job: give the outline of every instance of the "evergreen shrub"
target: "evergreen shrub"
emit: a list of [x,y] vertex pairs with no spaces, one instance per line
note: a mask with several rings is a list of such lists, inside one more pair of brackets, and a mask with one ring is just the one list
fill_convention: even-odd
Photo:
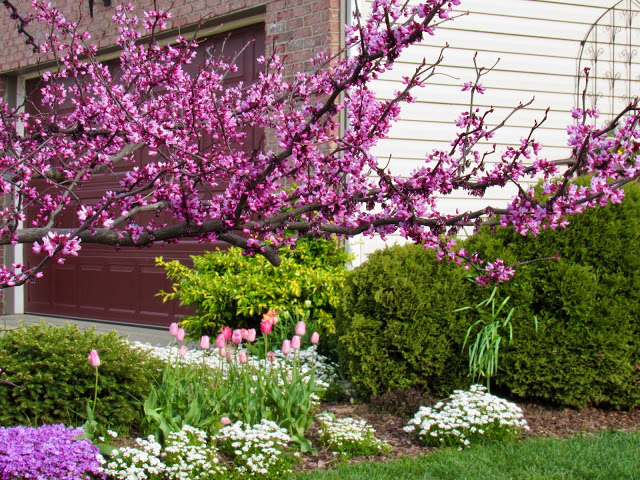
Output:
[[133,348],[114,332],[96,334],[93,328],[82,332],[74,325],[56,326],[41,323],[28,326],[22,324],[17,328],[0,333],[0,366],[3,380],[17,384],[19,388],[0,382],[0,426],[64,423],[78,426],[85,423],[87,399],[93,401],[95,381],[95,370],[89,363],[87,358],[90,351],[96,349],[100,357],[98,398],[95,412],[98,423],[115,429],[128,430],[139,425],[142,410],[141,399],[145,398],[150,390],[155,363],[151,364],[143,352]]
[[225,251],[219,250],[192,257],[194,266],[190,268],[177,261],[163,261],[162,257],[156,260],[156,264],[165,268],[168,278],[174,281],[172,292],[159,292],[165,301],[179,299],[180,305],[194,306],[195,314],[185,316],[181,324],[191,338],[197,339],[202,335],[216,336],[222,326],[258,328],[262,315],[272,308],[279,312],[286,310],[294,316],[304,316],[309,308],[310,318],[323,327],[322,335],[333,332],[335,311],[346,272],[346,263],[350,257],[336,240],[306,237],[298,240],[296,248],[284,248],[280,251],[282,263],[276,268],[262,255],[248,256],[243,254],[241,249],[235,247]]
[[336,323],[339,346],[340,364],[363,395],[377,395],[390,391],[417,388],[439,398],[456,388],[470,385],[465,372],[466,360],[460,352],[469,323],[466,312],[453,312],[465,303],[468,292],[466,271],[451,262],[436,262],[435,253],[418,245],[391,246],[374,252],[365,263],[350,272],[346,279]]
[[[509,307],[515,307],[512,319],[513,343],[502,343],[497,385],[522,397],[580,408],[592,405],[619,408],[630,408],[640,405],[640,189],[635,182],[625,188],[626,196],[622,203],[597,208],[569,218],[570,225],[565,229],[543,231],[536,237],[519,235],[510,228],[498,229],[494,234],[487,228],[468,240],[466,246],[469,251],[479,251],[482,258],[503,258],[507,262],[559,256],[559,260],[547,260],[519,266],[513,279],[500,286],[501,296],[510,296]],[[577,182],[588,182],[588,177]]]
[[[522,236],[510,228],[484,229],[461,244],[470,252],[478,251],[483,259],[503,258],[507,264],[545,258],[555,258],[517,266],[514,279],[499,286],[499,303],[509,295],[505,314],[513,307],[511,320],[513,339],[509,344],[508,329],[503,329],[497,374],[492,377],[492,388],[528,399],[572,407],[598,406],[625,409],[640,406],[640,186],[629,183],[623,203],[599,207],[569,218],[570,224],[566,229],[544,230],[536,236]],[[474,306],[489,296],[494,286],[482,287],[468,280],[463,269],[448,262],[437,263],[434,254],[420,246],[404,245],[385,249],[374,253],[369,260],[348,274],[336,326],[340,340],[341,364],[358,389],[366,395],[416,388],[438,398],[469,385],[467,348],[461,349],[467,329],[477,321],[470,335],[471,342],[480,328],[491,321],[490,313],[472,308],[454,313],[459,307]]]

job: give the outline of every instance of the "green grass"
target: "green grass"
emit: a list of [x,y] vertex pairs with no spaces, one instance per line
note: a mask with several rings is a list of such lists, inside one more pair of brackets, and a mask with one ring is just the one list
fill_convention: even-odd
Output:
[[579,436],[564,440],[538,438],[510,444],[477,446],[461,452],[451,449],[444,450],[418,458],[406,458],[385,463],[366,463],[342,466],[333,471],[318,471],[294,476],[294,480],[354,480],[358,479],[367,480],[464,480],[579,480],[625,480],[640,479],[640,432],[622,434],[605,432],[594,436]]

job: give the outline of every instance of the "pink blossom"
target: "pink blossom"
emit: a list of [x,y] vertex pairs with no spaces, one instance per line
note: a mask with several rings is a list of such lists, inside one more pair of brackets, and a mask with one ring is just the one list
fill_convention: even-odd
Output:
[[246,351],[242,350],[239,354],[239,362],[242,363],[242,364],[247,363],[248,359]]
[[215,344],[217,348],[222,349],[220,348],[225,348],[226,344],[226,342],[225,335],[222,333],[217,336]]
[[171,324],[169,328],[169,332],[171,335],[175,337],[177,335],[179,328],[179,327],[178,323],[174,323],[176,322],[172,323]]
[[318,332],[313,332],[310,339],[310,342],[315,345],[316,344],[318,344],[320,339],[319,334]]
[[232,329],[228,326],[223,327],[225,328],[221,328],[221,333],[224,336],[225,340],[230,340],[232,336]]
[[267,354],[267,358],[270,362],[274,362],[276,357],[275,356],[274,352],[270,351]]
[[221,417],[220,421],[222,425],[227,426],[231,424],[232,423],[230,419],[228,417],[224,416],[222,417]]
[[101,365],[101,361],[98,355],[98,354],[97,350],[91,350],[88,356],[88,360],[91,366],[96,368],[100,366]]
[[300,336],[301,337],[305,335],[306,331],[306,325],[304,321],[300,321],[296,324],[295,331],[296,335]]
[[299,349],[301,348],[301,337],[298,335],[294,335],[291,340],[291,348],[300,350]]
[[252,343],[255,341],[256,337],[256,330],[254,329],[249,329],[247,332],[245,339],[247,342]]
[[291,351],[292,346],[290,340],[284,340],[282,345],[281,350],[284,354],[289,354]]
[[186,333],[184,329],[183,328],[179,328],[176,334],[176,337],[177,341],[183,341],[185,337]]
[[234,344],[238,344],[242,343],[243,338],[242,337],[242,333],[240,329],[235,329],[237,330],[233,330],[233,331],[231,339]]
[[179,355],[184,358],[185,357],[188,350],[187,346],[186,345],[182,345],[179,351]]
[[208,350],[210,347],[210,341],[209,336],[205,335],[201,337],[200,341],[200,345],[201,349],[206,350]]

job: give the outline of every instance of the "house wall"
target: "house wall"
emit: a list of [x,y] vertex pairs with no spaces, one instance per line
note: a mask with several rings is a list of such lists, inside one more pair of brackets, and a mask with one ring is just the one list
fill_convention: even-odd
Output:
[[[391,155],[391,170],[403,174],[408,174],[424,160],[427,151],[448,146],[456,131],[453,121],[461,112],[469,110],[469,94],[461,91],[462,83],[475,80],[473,57],[477,51],[477,65],[488,68],[498,62],[492,71],[480,81],[488,90],[485,95],[476,96],[476,105],[481,108],[494,107],[495,111],[488,123],[497,125],[514,107],[535,97],[534,103],[524,111],[517,112],[493,139],[499,151],[509,145],[518,144],[536,121],[543,119],[545,110],[549,108],[548,119],[534,135],[544,145],[544,155],[550,159],[567,157],[570,153],[566,145],[566,125],[571,122],[570,110],[578,101],[577,70],[581,50],[585,61],[580,65],[592,67],[592,75],[597,74],[597,92],[603,96],[597,101],[604,121],[625,104],[629,88],[633,96],[640,93],[640,68],[637,55],[640,46],[639,19],[640,3],[629,0],[462,0],[457,13],[470,13],[440,26],[435,36],[427,38],[419,45],[405,51],[392,75],[387,75],[373,85],[381,98],[387,98],[399,88],[402,76],[411,75],[422,60],[434,61],[445,44],[451,45],[444,51],[444,60],[437,70],[441,75],[432,78],[424,89],[413,90],[418,102],[404,106],[401,119],[393,128],[388,139],[381,142],[375,153],[386,162]],[[440,200],[441,209],[448,212],[476,209],[488,203],[504,205],[516,191],[512,188],[491,191],[483,201],[456,195]],[[606,14],[599,27],[588,35],[590,28],[613,5],[633,10],[632,29],[624,28],[624,14],[616,14],[616,29],[606,29],[603,23],[612,23]],[[355,265],[364,260],[369,253],[383,246],[381,239],[358,239],[349,242],[350,249],[357,255]],[[607,84],[614,58],[617,63],[613,76],[621,75],[622,79],[616,83],[614,101],[610,103]],[[598,34],[598,65],[587,60]],[[620,62],[631,52],[630,72]],[[592,106],[593,99],[591,95],[587,100],[587,106]],[[391,237],[389,242],[401,241],[400,237]],[[630,74],[633,82],[621,81]],[[612,32],[617,34],[613,42],[610,37]],[[350,8],[354,9],[354,0],[350,0]]]

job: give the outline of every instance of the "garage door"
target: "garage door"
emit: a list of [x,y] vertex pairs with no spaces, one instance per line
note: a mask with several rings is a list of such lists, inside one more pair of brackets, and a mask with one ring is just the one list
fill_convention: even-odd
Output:
[[[51,263],[44,269],[44,277],[27,286],[25,293],[25,312],[31,313],[139,324],[164,326],[181,317],[187,310],[177,308],[177,302],[164,303],[156,294],[161,290],[171,290],[171,285],[164,274],[164,269],[155,267],[155,258],[162,255],[165,259],[176,259],[189,263],[189,255],[203,252],[205,247],[192,240],[184,240],[180,244],[116,250],[112,247],[84,244],[78,257],[68,259],[64,264]],[[256,78],[259,69],[254,59],[264,54],[264,23],[234,31],[227,39],[228,34],[210,38],[201,44],[199,56],[201,60],[224,40],[224,53],[231,55],[242,50],[249,43],[238,60],[238,71],[226,80],[230,83],[250,82]],[[113,188],[115,180],[113,174],[106,174],[101,177],[93,179],[90,186],[83,186],[81,196],[85,201],[98,200],[107,188]],[[39,105],[39,79],[27,81],[27,93],[31,101],[27,109],[36,112]],[[25,264],[34,266],[43,256],[34,254],[29,247],[25,247]],[[251,132],[254,143],[246,148],[255,148],[261,132]],[[145,162],[144,152],[136,158],[136,162]],[[207,243],[206,248],[211,249],[215,246]],[[68,223],[63,217],[62,224]]]

